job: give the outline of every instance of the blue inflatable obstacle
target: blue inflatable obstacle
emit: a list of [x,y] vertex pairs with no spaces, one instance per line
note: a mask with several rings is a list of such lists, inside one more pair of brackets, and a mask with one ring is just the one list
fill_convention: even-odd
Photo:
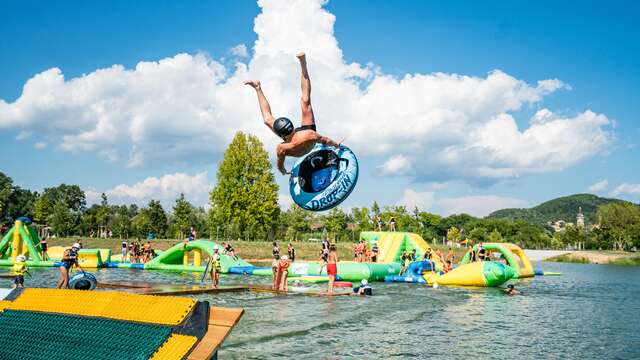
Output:
[[298,160],[294,166],[290,180],[290,193],[295,203],[305,209],[313,211],[322,211],[330,209],[336,206],[346,199],[355,187],[358,177],[358,162],[356,156],[348,147],[342,146],[338,148],[317,144],[307,156]]
[[422,261],[417,261],[411,262],[405,271],[403,275],[391,275],[385,276],[385,282],[396,282],[419,283],[427,283],[423,276],[424,273],[430,271],[435,271],[435,265],[432,261],[424,260]]

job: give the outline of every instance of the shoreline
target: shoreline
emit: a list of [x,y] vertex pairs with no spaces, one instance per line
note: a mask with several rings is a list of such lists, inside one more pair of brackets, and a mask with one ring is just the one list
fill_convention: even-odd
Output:
[[543,261],[570,263],[592,264],[603,265],[637,266],[640,266],[640,254],[627,252],[615,251],[593,251],[588,250],[584,251],[575,251],[551,257]]

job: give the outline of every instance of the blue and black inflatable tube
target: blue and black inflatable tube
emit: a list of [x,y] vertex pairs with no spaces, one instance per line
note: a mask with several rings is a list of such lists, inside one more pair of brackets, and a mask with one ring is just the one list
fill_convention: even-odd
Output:
[[290,194],[295,203],[306,210],[315,211],[325,211],[337,206],[347,198],[356,186],[359,172],[358,161],[354,153],[347,146],[341,146],[337,148],[317,143],[308,155],[298,160],[292,170],[289,185]]

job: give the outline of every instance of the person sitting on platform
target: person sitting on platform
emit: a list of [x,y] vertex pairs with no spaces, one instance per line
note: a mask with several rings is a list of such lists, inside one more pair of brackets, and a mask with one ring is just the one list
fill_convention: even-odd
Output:
[[453,269],[451,260],[447,260],[443,268],[443,273],[447,273]]
[[232,247],[230,243],[223,242],[222,241],[223,253],[231,257],[236,261],[238,260],[237,256],[236,256],[234,248]]

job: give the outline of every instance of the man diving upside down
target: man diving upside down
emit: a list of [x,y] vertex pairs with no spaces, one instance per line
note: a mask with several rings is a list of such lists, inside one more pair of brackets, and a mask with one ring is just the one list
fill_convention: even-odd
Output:
[[280,172],[284,175],[289,173],[286,169],[284,163],[286,156],[301,157],[307,154],[312,150],[316,143],[321,143],[330,146],[339,147],[340,144],[325,136],[320,135],[316,131],[315,120],[310,100],[311,85],[307,67],[306,58],[304,53],[296,54],[301,66],[301,84],[302,94],[301,99],[302,115],[301,126],[294,129],[293,123],[287,117],[282,117],[275,119],[272,114],[270,106],[261,88],[259,81],[255,80],[246,81],[244,85],[251,85],[256,91],[264,123],[277,135],[284,140],[276,149],[277,157],[277,166]]

